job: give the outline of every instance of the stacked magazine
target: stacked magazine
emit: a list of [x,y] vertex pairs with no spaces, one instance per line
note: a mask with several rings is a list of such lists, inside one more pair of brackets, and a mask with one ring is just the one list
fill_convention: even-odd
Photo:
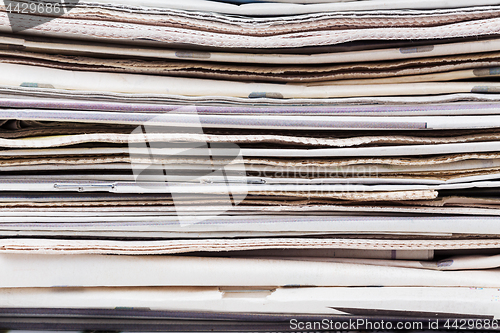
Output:
[[[366,328],[382,319],[390,323],[421,323],[427,330],[471,319],[475,329],[500,327],[500,291],[500,0],[387,0],[285,0],[261,1],[161,0],[0,0],[0,293],[0,321],[9,327],[33,328],[33,317],[66,328],[108,329],[113,328],[300,330],[311,328],[338,329],[353,318],[358,320],[349,330]],[[71,318],[83,321],[77,326],[68,325]]]

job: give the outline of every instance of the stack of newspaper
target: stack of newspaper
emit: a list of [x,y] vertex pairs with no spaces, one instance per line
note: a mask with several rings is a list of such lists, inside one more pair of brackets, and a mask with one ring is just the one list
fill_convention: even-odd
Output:
[[494,328],[500,313],[500,62],[500,1],[494,0],[387,0],[276,0],[272,1],[146,0],[0,0],[0,268],[0,321],[12,315],[20,316],[155,319],[166,325],[174,319],[186,325],[202,319],[223,330],[226,323],[268,323],[261,327],[304,329],[305,319],[335,318],[337,323],[350,318],[419,318],[429,325],[427,318],[473,318]]

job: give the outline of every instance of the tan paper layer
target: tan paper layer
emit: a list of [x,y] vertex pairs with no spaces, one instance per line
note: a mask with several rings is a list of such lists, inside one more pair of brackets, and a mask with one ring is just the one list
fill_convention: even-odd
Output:
[[57,36],[62,38],[102,40],[106,39],[130,43],[137,41],[160,44],[193,45],[216,48],[292,48],[312,46],[325,46],[364,40],[407,40],[438,39],[483,36],[496,35],[500,30],[500,20],[496,18],[449,24],[436,27],[380,28],[298,32],[269,36],[242,36],[179,28],[105,21],[56,18],[48,22],[41,18],[34,16],[19,14],[8,14],[0,11],[0,31],[10,33],[12,24],[20,28],[30,28],[24,31],[33,34],[43,34],[47,36]]
[[132,255],[149,254],[166,254],[196,252],[209,252],[232,251],[264,249],[318,249],[323,248],[375,250],[384,249],[409,250],[420,250],[485,249],[500,248],[500,239],[471,239],[449,240],[402,240],[380,239],[331,239],[325,238],[321,239],[307,238],[265,238],[243,239],[214,239],[192,240],[146,241],[79,240],[20,239],[19,239],[0,239],[0,252],[7,253],[66,254],[128,254]]
[[407,191],[372,192],[327,192],[323,193],[301,192],[293,192],[289,191],[285,192],[261,191],[249,192],[249,194],[264,195],[278,195],[276,196],[291,195],[296,197],[313,198],[323,198],[347,200],[360,201],[387,201],[410,200],[421,200],[437,198],[438,192],[434,190],[416,190],[412,191]]
[[[407,12],[403,10],[395,11],[327,12],[303,15],[254,18],[250,17],[226,15],[200,11],[196,12],[168,9],[145,10],[133,9],[123,10],[111,7],[78,6],[61,16],[68,19],[109,21],[157,26],[173,27],[240,35],[257,36],[268,36],[296,32],[324,30],[337,30],[366,28],[380,26],[403,27],[417,27],[436,26],[467,21],[499,17],[500,11],[497,6],[490,7],[466,8],[451,10],[435,10]],[[6,12],[5,4],[0,4],[0,11]],[[48,17],[56,15],[49,13],[43,14]]]
[[[500,140],[500,133],[486,133],[444,137],[423,137],[399,135],[382,136],[367,136],[344,138],[322,138],[276,135],[221,135],[178,133],[147,133],[147,142],[202,142],[248,144],[265,143],[307,146],[336,147],[349,147],[369,145],[390,144],[394,145],[439,144],[473,142],[496,141]],[[7,148],[48,148],[98,142],[123,144],[138,143],[144,142],[145,138],[143,134],[101,133],[66,135],[28,138],[22,139],[10,139],[0,138],[0,147]],[[123,126],[123,132],[128,128]]]
[[400,201],[397,203],[404,205],[418,206],[437,207],[468,207],[473,208],[496,209],[500,209],[500,199],[495,198],[493,197],[489,198],[487,197],[483,198],[477,197],[455,196],[448,196],[446,197],[442,197],[431,200],[415,201]]
[[454,154],[420,158],[412,157],[406,157],[400,158],[396,157],[392,158],[354,158],[317,160],[311,159],[286,160],[272,159],[251,159],[245,158],[246,161],[257,164],[258,163],[276,166],[304,166],[308,165],[315,166],[343,166],[359,164],[372,164],[407,165],[427,165],[434,164],[449,163],[471,159],[487,159],[500,158],[500,153],[464,153],[462,154]]
[[[451,163],[475,159],[488,160],[500,158],[500,153],[464,153],[462,154],[456,154],[442,155],[427,157],[392,157],[370,158],[343,158],[309,159],[305,158],[295,159],[253,158],[244,158],[245,164],[281,167],[337,167],[368,164],[381,165],[408,166],[422,166],[440,164]],[[31,159],[26,156],[27,159],[14,159],[9,163],[9,158],[1,157],[0,162],[17,166],[25,165],[48,164],[54,163],[63,164],[81,164],[130,162],[130,157],[126,156],[106,156],[72,157],[74,154],[62,154],[63,158],[53,158],[39,157],[35,159]],[[149,164],[156,162],[162,164],[182,164],[211,165],[209,161],[203,159],[189,158],[172,158],[162,159],[144,159]],[[231,160],[219,160],[223,163],[231,163]],[[138,158],[134,160],[138,163],[141,160]]]
[[482,68],[457,71],[453,71],[442,73],[436,73],[420,75],[416,75],[370,79],[354,79],[331,81],[326,81],[309,83],[308,86],[311,86],[323,84],[342,85],[358,85],[381,84],[408,83],[431,82],[442,82],[481,78],[488,78],[493,79],[496,77],[500,76],[500,72],[497,71],[497,67],[494,68]]
[[[121,73],[151,74],[218,79],[281,82],[313,82],[339,80],[368,79],[390,77],[392,80],[394,76],[400,77],[461,70],[500,66],[500,53],[496,52],[461,56],[440,57],[387,62],[370,63],[372,62],[324,66],[255,66],[236,64],[211,63],[196,61],[173,61],[114,59],[104,59],[76,56],[68,56],[9,50],[0,50],[0,62],[9,63],[42,66],[52,68],[87,71],[101,71]],[[490,75],[487,70],[481,71],[477,70],[463,74],[458,73],[453,76],[440,76],[436,77],[426,76],[419,79],[430,81],[460,79]]]
[[61,41],[49,38],[29,37],[19,38],[19,36],[7,35],[9,36],[0,36],[0,44],[2,49],[31,51],[31,52],[82,56],[115,57],[158,59],[166,59],[208,62],[231,63],[235,64],[250,63],[273,65],[285,64],[302,66],[306,64],[331,64],[364,63],[374,61],[393,61],[407,59],[420,59],[425,62],[425,58],[455,55],[463,55],[495,51],[499,49],[500,40],[493,38],[484,40],[438,44],[423,45],[415,47],[387,48],[372,50],[352,51],[312,54],[271,54],[249,53],[212,52],[189,50],[178,50],[171,48],[152,48],[137,46],[133,48],[122,45],[114,45],[101,43]]

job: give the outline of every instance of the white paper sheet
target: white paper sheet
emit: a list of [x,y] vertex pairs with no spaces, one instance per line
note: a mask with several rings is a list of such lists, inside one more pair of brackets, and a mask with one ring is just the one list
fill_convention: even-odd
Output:
[[158,287],[154,288],[20,288],[0,289],[0,307],[41,308],[94,308],[99,309],[132,308],[158,310],[201,311],[232,313],[272,313],[345,315],[347,310],[387,310],[387,313],[405,311],[421,313],[420,318],[438,314],[446,314],[450,317],[462,317],[459,315],[480,316],[490,316],[500,320],[500,308],[497,300],[500,294],[497,288],[446,288],[420,287],[345,288],[340,287],[326,288],[297,287],[280,288],[238,289],[206,287],[202,288],[173,288]]
[[499,287],[500,269],[477,271],[439,271],[354,264],[281,260],[156,256],[45,255],[0,254],[0,266],[4,273],[0,278],[0,287],[44,287],[65,286],[69,287],[148,286],[309,286],[348,286],[443,287]]

